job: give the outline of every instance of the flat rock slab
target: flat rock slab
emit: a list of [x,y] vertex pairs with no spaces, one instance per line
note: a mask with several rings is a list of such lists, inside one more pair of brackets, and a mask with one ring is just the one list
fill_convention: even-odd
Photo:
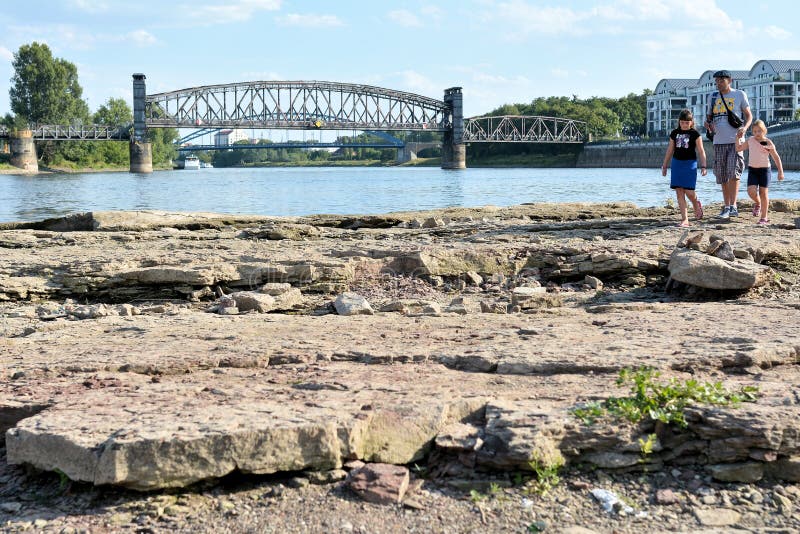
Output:
[[[578,402],[628,394],[614,385],[618,370],[648,363],[671,375],[690,377],[672,368],[688,369],[700,380],[737,363],[759,374],[726,377],[726,386],[758,385],[765,397],[758,404],[764,411],[733,410],[730,416],[702,416],[696,430],[706,455],[741,441],[734,458],[754,448],[794,455],[796,446],[767,436],[800,434],[793,422],[800,421],[796,347],[741,337],[739,324],[715,322],[715,316],[735,314],[740,307],[733,303],[610,306],[601,313],[574,309],[552,314],[504,316],[485,314],[478,326],[462,316],[406,317],[396,314],[357,317],[264,315],[225,317],[191,311],[161,316],[105,317],[94,321],[50,321],[42,331],[5,341],[9,360],[18,362],[0,389],[0,411],[20,418],[6,436],[8,461],[61,471],[76,480],[142,489],[183,486],[199,480],[223,476],[236,470],[253,473],[333,469],[352,459],[401,464],[420,460],[453,425],[473,420],[482,446],[475,453],[477,462],[491,468],[521,469],[542,440],[566,451],[582,451],[587,460],[611,468],[620,461],[638,463],[640,429],[621,429],[618,425],[584,428],[568,413]],[[786,321],[772,325],[775,337],[800,336],[798,321]],[[763,312],[755,324],[793,309],[777,306]],[[692,329],[717,328],[712,337],[698,338]],[[628,451],[613,462],[602,452]]]
[[333,364],[323,369],[303,373],[303,380],[286,380],[298,374],[266,370],[257,373],[232,370],[221,375],[213,372],[195,373],[190,382],[172,378],[153,382],[136,375],[118,377],[112,385],[66,400],[20,423],[5,435],[9,463],[28,463],[42,469],[62,471],[72,479],[99,484],[113,484],[142,489],[183,486],[199,480],[223,476],[235,471],[260,474],[308,469],[323,470],[338,468],[348,459],[404,464],[421,459],[440,430],[450,423],[464,419],[482,407],[485,401],[479,396],[486,379],[471,381],[472,396],[467,392],[460,372],[437,369],[439,389],[435,396],[413,377],[420,371],[412,366],[374,367],[355,371],[344,364]]
[[[435,230],[395,226],[421,214],[354,218],[323,216],[288,221],[314,225],[317,231],[281,241],[250,238],[242,225],[263,229],[270,220],[246,220],[237,228],[223,216],[135,217],[112,214],[82,221],[104,220],[108,231],[6,230],[0,230],[0,428],[6,434],[7,461],[63,472],[75,480],[145,489],[176,487],[234,472],[265,473],[334,469],[353,459],[398,464],[418,461],[435,448],[472,468],[526,470],[535,451],[560,451],[568,460],[609,468],[636,468],[642,464],[640,441],[658,430],[653,426],[606,422],[583,426],[569,411],[576,405],[630,393],[615,385],[619,370],[647,365],[680,380],[720,382],[727,387],[758,386],[762,395],[754,406],[692,410],[686,435],[660,431],[646,466],[685,462],[712,465],[719,476],[746,477],[724,465],[763,462],[765,473],[796,470],[766,468],[796,464],[800,395],[800,300],[796,268],[800,250],[796,229],[782,226],[791,214],[777,211],[769,229],[734,222],[724,227],[734,251],[772,264],[781,275],[781,285],[719,301],[686,301],[661,293],[669,255],[679,236],[668,214],[622,206],[571,206],[441,211]],[[311,305],[300,312],[227,315],[206,312],[217,292],[258,291],[265,285],[288,284]],[[66,314],[77,302],[135,303],[139,315]],[[334,298],[348,290],[362,296],[377,310],[374,315],[334,315]],[[514,288],[535,281],[545,288],[554,306],[526,306],[514,300]],[[588,274],[606,283],[601,293],[584,282]],[[484,305],[503,314],[478,312]]]

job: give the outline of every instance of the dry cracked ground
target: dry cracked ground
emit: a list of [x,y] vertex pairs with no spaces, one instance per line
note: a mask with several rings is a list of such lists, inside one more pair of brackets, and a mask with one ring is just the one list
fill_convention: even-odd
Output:
[[[0,227],[0,425],[5,437],[0,466],[0,529],[11,532],[642,532],[798,532],[800,522],[800,202],[776,200],[770,227],[757,227],[750,218],[697,222],[689,232],[675,227],[675,210],[619,204],[526,205],[363,216],[276,218],[146,212],[102,212]],[[354,483],[363,466],[402,466],[400,483],[381,482],[391,504],[375,504]],[[618,416],[620,407],[650,403],[637,423]],[[679,389],[696,392],[694,401],[677,406]]]

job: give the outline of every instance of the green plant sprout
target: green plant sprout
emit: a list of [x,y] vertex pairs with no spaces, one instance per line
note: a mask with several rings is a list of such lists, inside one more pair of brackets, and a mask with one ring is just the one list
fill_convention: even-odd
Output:
[[639,444],[642,455],[645,456],[652,454],[657,438],[656,434],[649,434],[646,440],[641,438],[638,439]]

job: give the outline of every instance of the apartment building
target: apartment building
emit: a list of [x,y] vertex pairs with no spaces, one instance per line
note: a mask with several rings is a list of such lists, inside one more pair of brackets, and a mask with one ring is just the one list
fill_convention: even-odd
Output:
[[249,139],[245,131],[238,129],[228,129],[224,130],[221,130],[214,135],[214,146],[228,146],[240,141]]
[[[754,119],[760,119],[770,125],[794,120],[795,111],[800,108],[800,61],[774,60],[758,60],[749,71],[731,70],[733,87],[744,91],[749,99]],[[706,70],[698,79],[662,79],[655,88],[654,94],[647,97],[647,132],[650,137],[666,136],[677,124],[677,118],[683,108],[691,109],[696,118],[697,125],[702,125],[710,97],[716,90],[713,73],[720,69]]]

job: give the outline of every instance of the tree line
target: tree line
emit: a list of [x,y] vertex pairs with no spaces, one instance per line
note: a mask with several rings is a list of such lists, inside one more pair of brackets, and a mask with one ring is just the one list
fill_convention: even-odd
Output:
[[570,97],[542,97],[534,99],[530,104],[514,104],[504,105],[492,111],[486,115],[535,115],[571,119],[586,122],[586,133],[594,138],[604,138],[620,136],[644,136],[646,132],[646,98],[654,92],[645,88],[641,94],[631,93],[621,98],[595,97],[581,99],[574,95]]
[[[133,125],[133,112],[124,99],[110,98],[92,114],[82,96],[83,90],[78,80],[77,68],[74,64],[61,58],[55,58],[47,44],[34,42],[27,45],[22,45],[14,55],[12,64],[14,71],[9,92],[11,110],[0,121],[11,130],[21,130],[41,125],[65,125],[76,126],[94,124],[118,128]],[[127,143],[116,141],[46,141],[37,143],[38,156],[44,165],[79,167],[127,166],[129,162],[129,149]],[[152,144],[153,162],[155,166],[167,164],[175,157],[174,141],[179,137],[176,129],[150,129],[148,133],[148,141]]]

